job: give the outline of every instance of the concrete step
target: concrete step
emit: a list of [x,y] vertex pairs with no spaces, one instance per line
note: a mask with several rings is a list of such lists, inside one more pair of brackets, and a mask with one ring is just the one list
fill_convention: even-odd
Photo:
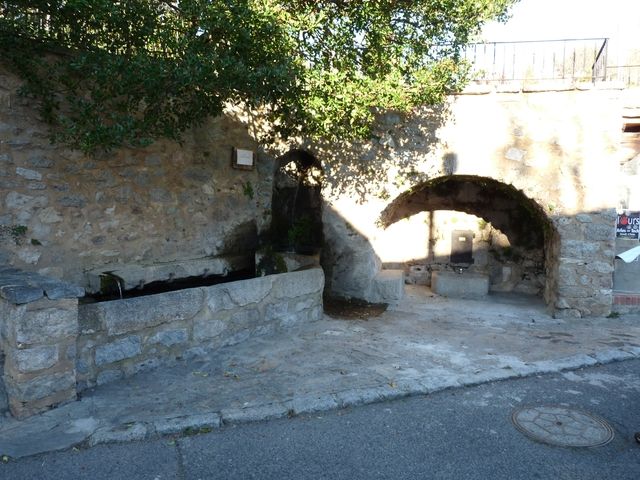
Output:
[[404,296],[404,274],[403,270],[381,270],[374,279],[375,290],[379,299],[378,301],[384,303],[395,303],[401,300]]

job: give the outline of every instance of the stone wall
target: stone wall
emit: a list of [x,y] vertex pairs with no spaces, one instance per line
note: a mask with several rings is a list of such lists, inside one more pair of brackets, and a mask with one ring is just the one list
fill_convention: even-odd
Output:
[[23,418],[76,398],[76,378],[75,365],[78,322],[78,297],[84,295],[83,289],[34,274],[7,268],[0,268],[0,349],[4,357],[2,376],[4,387],[0,389],[0,407],[7,405],[14,417]]
[[545,243],[546,300],[557,316],[606,315],[611,307],[614,242],[616,156],[620,141],[620,91],[591,85],[565,86],[549,90],[535,85],[500,88],[481,86],[454,97],[447,109],[419,109],[407,117],[391,113],[381,115],[370,141],[338,145],[294,143],[273,148],[271,155],[259,154],[255,171],[233,170],[230,165],[233,146],[259,151],[250,120],[231,115],[210,121],[186,134],[183,145],[161,141],[145,149],[122,150],[91,157],[48,143],[46,126],[36,119],[35,106],[17,95],[19,80],[4,71],[0,74],[0,263],[55,276],[96,291],[102,273],[113,272],[127,289],[151,282],[189,276],[221,275],[252,266],[258,238],[270,225],[274,159],[291,148],[303,148],[321,162],[325,172],[323,220],[327,282],[334,293],[384,302],[389,283],[380,276],[383,264],[405,263],[424,240],[418,235],[398,233],[420,228],[411,217],[405,226],[380,227],[380,215],[392,200],[427,181],[459,174],[493,179],[520,192],[543,212],[551,227]]
[[[620,145],[622,109],[619,90],[590,85],[564,86],[549,90],[535,85],[501,90],[482,86],[452,98],[447,112],[422,109],[407,117],[393,114],[382,115],[373,140],[343,148],[338,156],[335,149],[324,145],[309,145],[309,149],[327,165],[326,203],[325,237],[337,232],[329,241],[334,257],[324,259],[327,264],[342,262],[328,277],[327,282],[336,293],[351,293],[372,282],[381,265],[406,262],[425,241],[419,219],[409,218],[406,223],[382,228],[380,215],[392,200],[430,180],[455,175],[466,175],[493,179],[520,192],[542,211],[550,227],[544,243],[546,286],[545,298],[556,316],[608,315],[611,307],[616,195],[615,181],[619,167],[617,153]],[[358,272],[351,282],[342,272]],[[365,173],[356,181],[353,176],[356,171]],[[352,180],[350,185],[339,179],[346,176]],[[358,252],[350,257],[348,251]]]
[[265,154],[259,154],[254,171],[236,170],[231,167],[233,146],[258,152],[258,145],[249,132],[247,125],[228,117],[211,120],[186,134],[182,145],[162,140],[145,149],[121,149],[92,157],[49,143],[47,126],[38,120],[36,105],[16,94],[20,81],[0,67],[0,264],[50,275],[96,290],[102,272],[116,272],[128,287],[186,276],[223,275],[229,271],[251,268],[258,235],[269,224],[273,160]]
[[142,370],[168,364],[177,359],[203,355],[209,350],[241,342],[250,336],[263,334],[281,328],[319,319],[322,314],[322,296],[325,276],[319,267],[299,271],[216,285],[129,299],[81,305],[79,312],[79,331],[76,366],[79,390],[102,384],[137,373]]

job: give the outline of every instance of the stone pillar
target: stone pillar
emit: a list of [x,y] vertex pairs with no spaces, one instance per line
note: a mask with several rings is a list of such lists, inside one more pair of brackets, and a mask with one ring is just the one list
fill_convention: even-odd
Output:
[[16,418],[25,418],[76,398],[76,375],[75,371],[76,343],[78,332],[78,297],[84,295],[84,289],[37,275],[12,269],[0,269],[0,345],[5,357],[3,377],[10,411]]

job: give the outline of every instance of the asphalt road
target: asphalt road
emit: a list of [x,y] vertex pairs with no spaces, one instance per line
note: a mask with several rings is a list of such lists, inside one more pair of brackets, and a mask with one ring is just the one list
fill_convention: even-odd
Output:
[[[207,434],[137,443],[101,446],[42,455],[0,465],[0,479],[90,479],[94,480],[181,479],[486,479],[640,479],[640,446],[632,436],[640,428],[640,359],[559,374],[513,380],[442,392],[437,394],[301,417],[224,428]],[[589,448],[556,447],[533,441],[515,429],[510,415],[518,406],[559,405],[587,410],[607,420],[615,430],[615,439],[605,446]]]

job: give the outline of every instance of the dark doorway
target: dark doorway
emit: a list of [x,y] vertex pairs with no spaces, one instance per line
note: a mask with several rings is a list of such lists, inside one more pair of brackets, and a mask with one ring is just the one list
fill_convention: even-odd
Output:
[[322,226],[321,193],[323,173],[319,162],[309,153],[299,150],[295,150],[280,158],[276,166],[272,199],[272,217],[271,242],[276,250],[292,252],[308,255],[318,253],[323,243]]

